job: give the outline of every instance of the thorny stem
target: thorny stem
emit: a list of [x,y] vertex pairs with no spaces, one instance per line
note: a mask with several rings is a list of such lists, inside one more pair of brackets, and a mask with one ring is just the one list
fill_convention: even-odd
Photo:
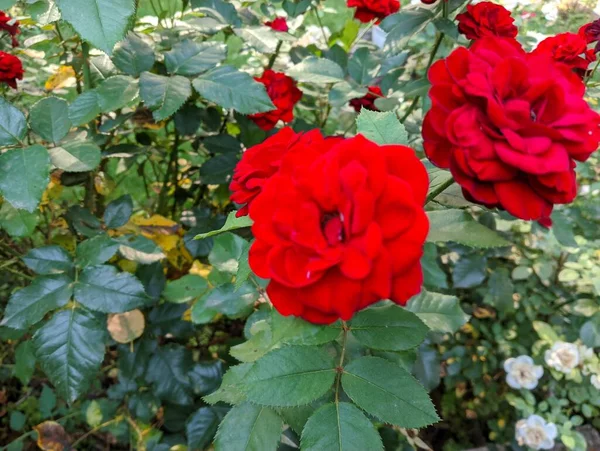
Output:
[[438,186],[432,191],[428,195],[426,199],[426,204],[432,201],[433,200],[444,191],[454,183],[454,179],[450,177],[450,179],[446,181]]
[[336,377],[335,396],[335,400],[336,404],[339,403],[339,391],[345,355],[346,352],[347,340],[349,328],[346,322],[342,321],[343,336],[342,339],[342,348],[339,363],[336,369],[337,373]]

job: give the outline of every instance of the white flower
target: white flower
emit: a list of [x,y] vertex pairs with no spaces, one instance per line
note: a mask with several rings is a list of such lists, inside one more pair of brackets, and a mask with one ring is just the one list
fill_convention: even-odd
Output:
[[542,366],[535,365],[533,359],[525,354],[516,358],[509,358],[504,363],[504,369],[507,373],[506,377],[506,381],[510,387],[517,389],[524,388],[530,390],[534,389],[538,384],[539,379],[542,377],[544,372]]
[[556,342],[551,349],[547,350],[545,354],[545,360],[548,365],[558,371],[568,374],[579,365],[580,361],[578,346],[575,344],[563,342]]
[[595,375],[592,375],[590,380],[592,384],[596,389],[600,390],[600,376],[597,374],[593,374]]
[[555,424],[551,423],[547,423],[544,419],[537,415],[531,415],[526,420],[524,419],[517,422],[515,437],[519,445],[521,446],[525,445],[535,450],[552,449],[554,446],[554,440],[557,436],[557,429]]
[[322,29],[318,26],[314,25],[310,25],[306,27],[306,33],[301,36],[296,45],[303,47],[307,47],[311,45],[314,45],[319,48],[324,48],[331,36],[331,32],[327,26]]
[[558,19],[559,11],[559,2],[555,1],[551,1],[546,3],[542,6],[541,10],[545,17],[547,21],[552,22],[556,21]]

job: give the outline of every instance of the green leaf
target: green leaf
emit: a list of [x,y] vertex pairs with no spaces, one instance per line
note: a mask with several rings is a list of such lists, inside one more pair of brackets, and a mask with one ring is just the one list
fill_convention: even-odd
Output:
[[267,407],[246,403],[235,407],[226,415],[218,430],[214,444],[216,451],[275,451],[279,442],[283,425],[282,420],[275,411]]
[[31,340],[21,341],[15,349],[15,359],[14,374],[23,385],[28,385],[35,370],[36,359],[35,358],[33,344]]
[[48,97],[39,101],[32,106],[30,111],[29,120],[32,130],[46,141],[57,143],[59,141],[67,135],[72,125],[69,115],[69,105],[65,100],[55,97]]
[[60,169],[70,172],[85,172],[93,170],[99,165],[101,158],[101,150],[97,145],[90,141],[72,141],[65,143],[59,147],[56,147],[49,150],[50,157],[53,164]]
[[484,248],[509,246],[512,244],[496,233],[473,219],[471,215],[462,210],[454,209],[444,209],[446,210],[432,211],[427,212],[430,223],[430,232],[427,241],[432,242],[448,242],[452,241],[461,244],[472,247]]
[[264,26],[253,27],[245,26],[244,27],[235,29],[235,34],[242,38],[244,42],[248,44],[259,52],[267,54],[271,54],[275,52],[278,44],[285,35],[280,32],[276,32],[269,28]]
[[214,360],[210,361],[200,362],[194,365],[190,378],[191,378],[195,394],[205,395],[212,393],[218,389],[223,379],[224,365],[221,360]]
[[107,235],[103,234],[91,238],[84,241],[77,246],[77,264],[80,268],[84,268],[88,266],[92,266],[101,265],[111,259],[115,255],[119,248],[120,244]]
[[578,246],[574,236],[573,227],[562,213],[558,211],[554,211],[551,216],[552,222],[552,231],[554,235],[561,245],[568,247],[573,247],[577,248]]
[[457,263],[455,264],[452,276],[453,278],[454,288],[471,288],[479,286],[483,283],[487,275],[486,269],[487,267],[487,258],[479,255],[463,255]]
[[491,273],[488,283],[488,291],[485,296],[484,301],[499,310],[506,312],[514,311],[514,299],[513,301],[514,286],[509,276],[508,270],[505,268],[497,268]]
[[0,0],[0,9],[5,10],[7,10],[16,4],[17,0]]
[[39,408],[41,417],[44,419],[50,418],[52,416],[52,412],[56,406],[57,402],[56,396],[53,390],[44,384],[39,400]]
[[148,382],[153,383],[155,395],[162,400],[179,405],[188,405],[192,403],[190,379],[189,374],[192,368],[193,361],[191,354],[183,346],[177,345],[168,345],[157,348],[154,352],[149,363],[145,378]]
[[428,193],[428,198],[432,199],[436,197],[443,192],[449,187],[447,185],[453,178],[452,174],[449,171],[441,169],[435,166],[430,162],[425,159],[421,160],[427,169],[428,174],[430,182]]
[[180,304],[190,302],[196,299],[206,292],[208,285],[207,280],[197,275],[188,274],[175,281],[169,281],[163,293],[164,298],[169,302]]
[[193,323],[198,324],[205,324],[211,321],[218,312],[232,318],[241,318],[246,316],[251,313],[254,304],[260,295],[254,286],[248,283],[236,290],[235,286],[231,283],[225,283],[209,291],[203,296],[193,305],[191,314]]
[[447,277],[438,260],[438,254],[437,247],[432,243],[425,243],[424,249],[424,253],[421,259],[421,265],[423,270],[424,284],[426,287],[441,288],[448,288]]
[[437,348],[430,345],[424,344],[420,346],[417,359],[413,367],[413,373],[422,385],[423,384],[428,391],[434,390],[441,383],[441,366],[440,355]]
[[143,72],[151,70],[155,61],[155,55],[152,47],[134,33],[130,32],[125,39],[116,46],[113,53],[112,60],[117,68],[126,74],[137,77]]
[[350,75],[359,85],[368,86],[379,70],[381,66],[380,60],[375,56],[370,48],[365,47],[361,47],[354,52],[348,63],[348,71]]
[[235,280],[235,289],[237,290],[242,287],[244,283],[251,277],[252,271],[249,265],[249,251],[251,244],[250,242],[245,243],[241,254],[238,260],[238,267]]
[[131,17],[135,12],[135,2],[131,0],[56,0],[63,19],[70,23],[81,37],[106,53],[110,55],[115,44],[123,38],[130,24]]
[[584,323],[580,330],[580,337],[585,345],[591,348],[595,348],[600,347],[600,313],[597,313],[593,318]]
[[191,3],[194,8],[199,8],[200,12],[204,13],[217,20],[221,23],[236,26],[241,25],[241,21],[234,6],[228,2],[221,0],[191,0]]
[[380,145],[397,144],[405,145],[408,141],[408,135],[404,127],[393,112],[377,112],[368,110],[363,107],[357,119],[357,132],[361,134],[366,138]]
[[4,313],[5,315],[0,325],[9,327],[15,329],[24,330],[37,323],[49,312],[67,304],[71,297],[73,291],[71,278],[65,275],[55,275],[36,278],[30,285],[17,291],[10,297]]
[[455,40],[459,38],[459,33],[456,25],[453,21],[446,18],[439,18],[432,21],[437,30],[449,37]]
[[375,451],[384,449],[379,433],[369,419],[355,406],[346,402],[326,404],[317,410],[308,420],[302,433],[301,447],[303,451],[337,450],[342,451]]
[[124,272],[119,272],[115,267],[105,265],[86,268],[80,275],[79,279],[74,288],[74,295],[75,299],[90,309],[106,313],[120,313],[144,306],[149,300],[140,281],[131,274]]
[[31,249],[22,259],[25,264],[32,270],[38,274],[56,274],[72,270],[73,265],[72,260],[68,253],[62,248],[55,245]]
[[416,347],[424,340],[429,330],[425,324],[413,313],[395,305],[371,308],[358,312],[352,320],[350,329],[355,338],[364,345],[370,348],[391,351],[401,351]]
[[287,75],[301,82],[320,83],[335,83],[344,80],[344,71],[338,64],[328,59],[323,58],[319,58],[315,56],[309,56],[300,63],[294,66],[287,71]]
[[232,233],[228,233],[217,236],[214,240],[213,247],[208,257],[209,262],[219,271],[229,273],[233,275],[237,273],[238,269],[238,262],[247,243],[244,239]]
[[[10,149],[0,155],[0,191],[6,201],[10,202],[13,207],[31,212],[36,209],[49,181],[49,167],[50,159],[47,151],[42,145],[34,145],[28,148]],[[2,119],[0,116],[0,124]]]
[[227,48],[225,44],[211,41],[197,43],[191,40],[187,39],[175,44],[171,51],[165,53],[165,63],[167,70],[170,74],[193,76],[212,68],[225,59],[227,55]]
[[105,225],[109,228],[115,228],[120,227],[126,224],[131,216],[133,211],[133,201],[130,195],[124,195],[108,204],[104,213],[104,219]]
[[424,388],[404,369],[386,360],[376,357],[361,357],[353,361],[345,367],[341,379],[343,388],[348,396],[360,407],[370,414],[375,416],[381,420],[405,428],[420,428],[440,421],[435,408]]
[[99,115],[102,111],[99,104],[99,98],[96,91],[86,91],[75,98],[75,99],[69,106],[69,117],[75,127],[90,122]]
[[98,104],[102,112],[110,112],[124,107],[138,97],[139,90],[137,81],[129,76],[117,75],[108,78],[96,89]]
[[244,391],[249,401],[263,405],[278,406],[282,407],[306,404],[324,395],[331,387],[334,381],[336,373],[334,359],[323,349],[318,347],[300,346],[290,346],[272,351],[256,362],[246,376],[244,383]]
[[153,111],[153,116],[156,121],[160,121],[166,119],[176,112],[185,103],[192,93],[191,85],[188,79],[178,75],[170,77],[160,75],[156,75],[149,72],[145,72],[141,74],[140,83],[140,95],[145,104]]
[[427,9],[419,8],[415,9],[404,10],[399,13],[389,16],[379,25],[383,30],[388,33],[386,40],[385,49],[390,56],[406,50],[406,43],[410,37],[426,26],[434,17],[433,13]]
[[230,182],[233,171],[239,160],[238,156],[235,154],[218,154],[202,164],[199,171],[200,179],[203,184],[225,184]]
[[21,431],[24,427],[26,423],[26,416],[21,412],[17,410],[13,410],[10,414],[9,421],[10,428],[14,431]]
[[80,308],[72,308],[57,313],[41,328],[35,333],[33,340],[37,359],[40,363],[43,370],[58,392],[59,396],[71,403],[84,393],[91,381],[95,380],[96,376],[104,357],[106,336],[104,323],[100,316]]
[[232,108],[243,114],[251,114],[270,111],[276,109],[266,92],[264,85],[255,81],[249,74],[242,72],[231,66],[224,65],[216,68],[200,76],[193,81],[193,85],[197,92],[205,98],[227,109]]
[[240,403],[246,400],[246,397],[242,390],[247,373],[249,372],[253,365],[246,363],[230,367],[223,377],[221,385],[219,389],[213,393],[203,398],[207,403],[214,404],[218,402],[223,402],[235,405]]
[[186,423],[186,433],[188,441],[187,444],[189,449],[206,449],[209,444],[211,443],[217,431],[219,424],[223,418],[222,409],[210,407],[201,407],[190,417]]
[[555,342],[560,340],[559,337],[551,325],[545,322],[541,321],[533,321],[532,325],[534,329],[537,333],[540,338],[545,341],[551,344]]
[[119,248],[119,252],[127,259],[143,264],[151,264],[165,258],[165,256],[160,247],[151,240],[140,235],[135,236],[122,236],[117,239],[121,245]]
[[19,144],[24,139],[27,129],[27,125],[25,117],[21,111],[2,98],[0,98],[0,146],[7,146]]
[[13,237],[26,237],[31,235],[35,229],[38,221],[38,217],[36,213],[32,213],[14,208],[10,203],[4,202],[0,210],[0,227],[4,229],[7,233]]
[[412,298],[407,304],[406,309],[416,314],[430,329],[434,331],[451,333],[456,331],[468,321],[469,315],[465,314],[461,308],[458,297],[431,292],[423,290],[420,294]]

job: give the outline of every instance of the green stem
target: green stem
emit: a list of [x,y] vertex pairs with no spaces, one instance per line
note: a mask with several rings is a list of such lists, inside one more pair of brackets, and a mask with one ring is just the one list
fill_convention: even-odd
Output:
[[418,104],[420,97],[421,96],[417,96],[411,103],[408,108],[404,115],[398,120],[402,123],[403,123],[407,120],[410,115],[414,110]]
[[340,358],[338,365],[336,369],[337,372],[335,390],[335,400],[336,404],[339,403],[339,392],[341,379],[347,344],[347,341],[349,328],[346,322],[342,320],[342,327],[343,331],[342,344],[341,343],[342,348]]
[[169,182],[173,183],[175,187],[177,183],[177,175],[178,163],[177,165],[178,156],[179,136],[176,130],[175,131],[173,148],[172,148],[168,165],[163,181],[163,185],[159,194],[159,199],[157,211],[160,215],[166,216],[168,208],[168,200]]
[[269,61],[267,67],[267,69],[272,69],[273,66],[280,52],[282,45],[283,41],[279,41],[277,45],[274,53],[270,56]]
[[313,11],[317,21],[322,33],[326,47],[328,48],[329,46],[328,38],[323,25],[320,17],[318,13],[317,8],[318,3],[314,6]]
[[594,76],[600,64],[600,58],[597,63],[595,65],[589,76],[587,78],[585,83],[586,87],[587,87],[589,83],[592,79]]
[[103,428],[111,425],[111,424],[119,422],[123,420],[123,416],[118,416],[114,418],[97,426],[89,431],[83,435],[71,445],[74,450],[78,444],[79,445],[81,442],[94,433]]
[[450,178],[438,186],[433,190],[429,193],[426,199],[426,204],[432,201],[433,200],[444,191],[454,183],[454,179]]

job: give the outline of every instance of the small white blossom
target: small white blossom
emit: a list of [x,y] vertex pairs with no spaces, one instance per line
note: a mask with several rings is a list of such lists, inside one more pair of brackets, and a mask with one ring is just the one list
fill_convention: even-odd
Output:
[[537,415],[532,415],[525,419],[517,421],[515,437],[520,446],[524,445],[536,450],[552,449],[554,446],[554,440],[557,436],[557,429],[555,424],[546,422],[543,418]]
[[542,377],[544,372],[542,366],[535,365],[533,359],[525,354],[516,358],[509,358],[504,363],[504,369],[507,373],[506,377],[506,381],[509,386],[516,389],[524,388],[530,390],[534,389],[538,384],[539,379]]
[[580,361],[578,346],[575,344],[563,342],[556,342],[551,349],[547,350],[545,354],[545,362],[552,368],[563,373],[568,374],[579,365]]
[[303,47],[307,47],[311,45],[314,45],[319,48],[325,48],[326,45],[331,36],[331,32],[327,26],[322,29],[318,26],[314,25],[310,25],[306,27],[306,33],[301,36],[296,45]]
[[593,374],[595,375],[592,375],[590,380],[592,385],[597,389],[600,390],[600,376],[597,374]]
[[551,1],[546,3],[542,6],[541,10],[545,17],[547,21],[552,22],[556,21],[558,19],[559,11],[559,2],[555,1]]

